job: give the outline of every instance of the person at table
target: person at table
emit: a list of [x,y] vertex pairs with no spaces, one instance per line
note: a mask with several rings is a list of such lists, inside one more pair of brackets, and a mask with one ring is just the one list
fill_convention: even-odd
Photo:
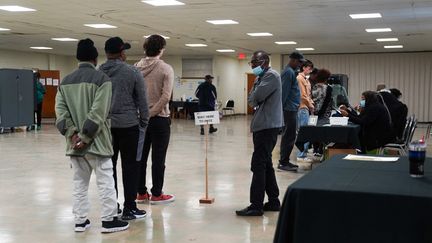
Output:
[[358,115],[347,111],[347,108],[343,106],[340,109],[342,115],[349,118],[350,121],[361,126],[360,140],[363,153],[376,154],[377,149],[392,141],[392,137],[393,133],[389,113],[382,103],[380,101],[378,92],[373,91],[366,91],[362,93],[360,104],[360,114]]
[[290,60],[287,66],[282,72],[281,78],[282,86],[282,101],[283,109],[284,125],[280,146],[280,158],[278,168],[279,170],[288,171],[297,171],[298,166],[290,161],[290,156],[295,143],[297,132],[297,115],[300,102],[300,90],[296,76],[296,71],[302,64],[305,60],[302,54],[298,52],[294,52],[289,55]]
[[[312,99],[315,105],[315,110],[314,114],[318,117],[318,123],[322,124],[325,123],[329,123],[329,119],[331,115],[331,111],[333,106],[332,92],[332,88],[327,84],[327,81],[331,75],[330,71],[326,69],[320,69],[317,73],[316,79],[316,83],[312,89]],[[314,143],[314,155],[317,157],[321,157],[323,153],[323,144],[319,143]]]
[[[280,75],[269,66],[270,58],[266,52],[262,51],[258,51],[253,54],[250,64],[254,74],[257,76],[254,82],[254,86],[249,94],[248,101],[249,105],[254,108],[255,112],[251,122],[251,129],[253,136],[254,151],[252,156],[251,165],[251,170],[253,174],[250,190],[250,206],[235,212],[239,216],[262,216],[265,211],[280,211],[279,191],[272,162],[272,152],[276,144],[279,131],[283,124],[283,115],[281,97],[282,97],[281,80]],[[264,204],[265,193],[268,197],[268,202]]]
[[390,90],[386,89],[382,89],[379,93],[383,100],[383,103],[390,113],[393,131],[394,131],[395,141],[391,141],[396,143],[396,140],[401,140],[402,138],[405,127],[407,115],[408,115],[408,109],[406,105],[401,102],[392,94]]
[[[200,112],[211,111],[215,111],[215,107],[216,103],[217,95],[216,87],[212,84],[212,79],[213,81],[214,77],[210,75],[206,75],[205,78],[205,82],[201,83],[197,88],[195,92],[196,97],[199,99],[199,110]],[[217,131],[217,128],[214,128],[213,124],[210,124],[209,133],[213,133]],[[204,136],[204,127],[205,126],[201,125],[201,130],[200,134]]]
[[[297,80],[299,85],[301,95],[300,104],[298,112],[298,127],[305,126],[308,124],[310,114],[314,114],[314,104],[311,95],[311,85],[307,77],[313,69],[313,64],[310,60],[306,60],[301,67],[300,72],[297,76]],[[296,142],[296,145],[300,151],[297,157],[297,160],[306,158],[309,145],[309,143],[304,143]]]

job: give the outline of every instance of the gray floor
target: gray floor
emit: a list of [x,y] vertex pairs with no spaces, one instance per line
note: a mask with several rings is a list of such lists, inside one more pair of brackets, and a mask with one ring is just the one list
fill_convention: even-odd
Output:
[[[271,242],[274,234],[278,213],[266,213],[264,217],[244,218],[235,216],[234,211],[248,205],[249,189],[251,174],[249,170],[252,151],[251,135],[249,131],[249,119],[243,116],[226,118],[217,126],[219,131],[209,137],[209,185],[210,196],[215,198],[214,205],[199,205],[199,199],[204,196],[204,175],[205,141],[191,120],[173,120],[171,141],[168,153],[165,185],[164,192],[176,194],[176,200],[173,204],[153,206],[146,204],[139,204],[140,208],[148,211],[148,216],[144,219],[133,221],[129,231],[106,235],[100,234],[99,205],[94,177],[90,189],[90,197],[92,204],[90,219],[92,223],[91,229],[84,233],[74,233],[73,228],[71,189],[72,172],[68,160],[64,155],[64,139],[57,132],[53,126],[45,124],[42,130],[37,132],[20,132],[0,135],[0,182],[2,193],[0,200],[0,242],[129,242],[233,242],[237,243],[262,242]],[[293,173],[276,171],[282,199],[288,185],[302,176],[305,172]],[[274,149],[274,163],[278,158],[279,146]],[[416,137],[420,137],[425,130],[419,127]]]

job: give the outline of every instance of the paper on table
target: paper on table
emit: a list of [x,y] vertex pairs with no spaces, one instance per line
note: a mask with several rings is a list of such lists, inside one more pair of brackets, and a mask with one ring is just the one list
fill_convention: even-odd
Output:
[[380,157],[372,156],[354,155],[348,155],[343,159],[348,160],[366,161],[383,162],[393,162],[398,161],[399,157]]

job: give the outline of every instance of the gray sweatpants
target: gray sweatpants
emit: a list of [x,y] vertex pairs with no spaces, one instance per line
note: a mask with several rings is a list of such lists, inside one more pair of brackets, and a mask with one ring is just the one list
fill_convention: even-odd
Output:
[[73,179],[73,212],[75,219],[75,223],[78,224],[84,223],[87,218],[89,212],[90,206],[88,198],[88,191],[90,178],[93,170],[95,171],[99,197],[100,199],[102,208],[101,213],[101,217],[102,221],[109,221],[113,220],[113,217],[117,216],[117,204],[116,193],[114,185],[113,170],[113,164],[110,158],[106,158],[88,154],[84,157],[71,157],[72,167],[74,172]]

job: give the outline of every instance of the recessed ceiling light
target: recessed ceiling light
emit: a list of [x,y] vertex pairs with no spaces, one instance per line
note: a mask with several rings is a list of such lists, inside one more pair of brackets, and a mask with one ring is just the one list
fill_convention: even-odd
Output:
[[372,33],[381,32],[390,32],[393,30],[390,28],[371,28],[369,29],[365,29],[367,33],[368,32]]
[[247,33],[247,35],[255,37],[268,36],[273,36],[273,34],[266,32],[260,32],[256,33]]
[[367,13],[365,14],[350,14],[349,16],[353,19],[363,19],[378,18],[382,18],[382,15],[379,13]]
[[179,1],[173,0],[144,0],[141,2],[155,6],[168,6],[181,5],[185,5],[184,3]]
[[29,8],[13,5],[10,5],[6,6],[0,6],[0,10],[8,11],[13,12],[26,12],[37,11],[34,9]]
[[191,47],[207,47],[207,45],[205,44],[185,44],[186,46]]
[[399,41],[399,39],[397,38],[377,38],[376,40],[379,42],[392,42]]
[[384,48],[389,49],[394,49],[403,48],[403,45],[390,45],[388,46],[384,46]]
[[[165,39],[170,39],[170,37],[158,34],[159,35],[163,37]],[[151,36],[149,35],[147,35],[142,37],[147,38]]]
[[206,22],[216,25],[225,25],[240,24],[237,21],[229,20],[206,20]]
[[316,49],[312,48],[296,48],[296,50],[301,51],[312,51]]
[[88,27],[100,29],[107,28],[105,29],[117,28],[117,26],[115,26],[107,24],[85,24],[83,25]]
[[78,39],[70,38],[51,38],[52,40],[65,42],[69,42],[78,41]]
[[4,28],[0,28],[0,31],[10,31],[10,29]]
[[231,53],[236,51],[232,49],[220,49],[215,51],[218,51],[216,52],[225,53]]
[[42,50],[50,50],[54,48],[49,47],[30,47],[31,49]]
[[275,43],[279,45],[294,45],[298,43],[294,41],[293,41],[276,41]]

